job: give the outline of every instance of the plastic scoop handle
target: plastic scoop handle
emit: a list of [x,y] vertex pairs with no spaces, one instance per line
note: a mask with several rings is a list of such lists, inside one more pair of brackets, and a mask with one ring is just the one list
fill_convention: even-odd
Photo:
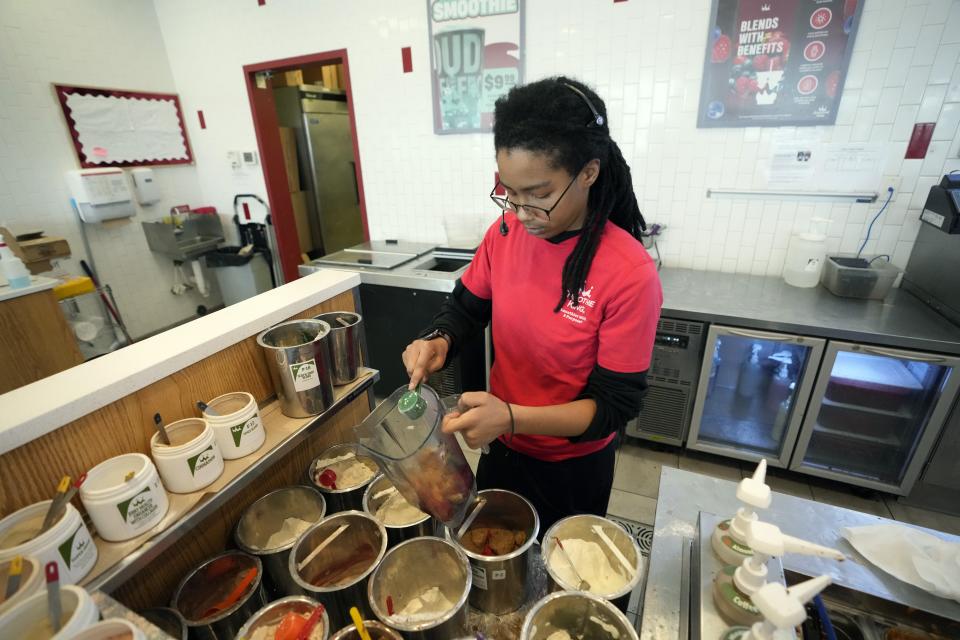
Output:
[[350,616],[354,623],[358,634],[362,640],[372,640],[369,633],[364,626],[362,618],[357,607],[351,607],[349,612]]
[[156,429],[159,433],[161,442],[166,445],[170,447],[171,442],[164,426],[162,418],[160,412],[154,414],[154,421]]
[[57,490],[50,504],[38,533],[39,534],[44,532],[54,523],[57,514],[61,506],[65,501],[65,496],[70,487],[71,477],[65,474],[58,485]]
[[48,614],[51,628],[55,633],[59,631],[61,627],[61,620],[62,610],[59,583],[59,575],[57,562],[53,561],[45,564],[45,573],[47,590]]
[[620,550],[609,537],[600,525],[593,525],[592,529],[623,566],[627,572],[628,578],[633,579],[635,573],[635,569],[629,562]]
[[205,413],[212,416],[219,416],[220,414],[211,408],[210,409],[209,405],[202,401],[197,401],[196,406],[200,409],[201,413]]
[[324,609],[324,604],[318,604],[309,617],[297,636],[297,640],[308,640],[308,639],[323,613]]
[[211,617],[220,611],[226,610],[239,600],[243,595],[255,578],[257,574],[257,568],[250,568],[245,572],[232,591],[226,597],[216,604],[206,610],[203,615],[203,618]]
[[327,546],[331,543],[349,527],[349,524],[342,525],[315,548],[313,550],[306,558],[297,565],[298,570],[301,571]]
[[478,497],[476,504],[471,512],[467,517],[457,532],[457,538],[459,539],[463,537],[475,520],[486,503],[486,498],[482,497]]
[[4,600],[8,600],[17,592],[21,580],[23,563],[22,555],[16,555],[11,561],[8,573]]

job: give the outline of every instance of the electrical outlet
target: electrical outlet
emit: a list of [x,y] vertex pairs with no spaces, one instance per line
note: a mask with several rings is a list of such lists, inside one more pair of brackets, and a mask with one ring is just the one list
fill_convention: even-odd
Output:
[[901,185],[901,177],[897,175],[884,175],[879,186],[879,196],[882,201],[887,197],[888,188],[892,187],[894,190],[892,201],[896,199]]

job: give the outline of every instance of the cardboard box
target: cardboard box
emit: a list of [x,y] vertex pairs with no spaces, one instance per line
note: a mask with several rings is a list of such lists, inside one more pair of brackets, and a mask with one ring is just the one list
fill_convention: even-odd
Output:
[[289,127],[279,127],[280,137],[284,161],[287,177],[288,189],[291,193],[300,191],[301,189],[297,154],[296,137],[296,133],[294,129]]
[[307,197],[308,193],[304,190],[290,193],[300,250],[301,254],[307,254],[313,249],[312,234],[311,227],[309,221],[309,210],[307,204]]
[[68,242],[64,238],[54,237],[43,237],[31,240],[17,241],[16,236],[5,227],[0,227],[0,236],[16,256],[22,260],[29,271],[35,275],[47,272],[52,270],[51,260],[64,257],[69,257],[71,253]]

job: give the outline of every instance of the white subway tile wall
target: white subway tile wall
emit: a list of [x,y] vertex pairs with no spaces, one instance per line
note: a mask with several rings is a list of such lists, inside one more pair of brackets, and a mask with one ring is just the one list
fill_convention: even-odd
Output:
[[[636,191],[647,220],[669,225],[659,246],[666,265],[776,276],[781,273],[790,233],[808,230],[811,217],[830,217],[830,250],[856,251],[879,204],[814,204],[785,200],[706,199],[706,187],[762,188],[773,136],[810,136],[826,142],[878,142],[887,148],[884,174],[902,176],[900,193],[875,226],[866,253],[890,253],[898,266],[905,266],[918,229],[917,219],[928,189],[943,173],[960,168],[958,130],[960,115],[960,0],[932,1],[866,0],[836,127],[697,130],[696,119],[710,4],[707,0],[526,1],[526,78],[565,73],[594,85],[607,104],[613,133],[632,167]],[[176,83],[189,111],[204,108],[212,128],[194,134],[201,184],[208,199],[219,203],[235,190],[223,157],[228,149],[255,143],[240,65],[342,48],[348,49],[369,224],[373,238],[397,237],[443,242],[446,228],[469,228],[492,222],[497,213],[487,199],[495,168],[491,135],[438,136],[433,134],[425,2],[354,1],[347,6],[328,2],[246,4],[157,0],[156,7]],[[938,122],[926,160],[902,159],[915,122]],[[399,49],[412,46],[413,73],[402,74]]]
[[[78,259],[86,257],[77,216],[72,209],[64,172],[80,168],[51,83],[163,92],[176,91],[153,6],[150,2],[120,0],[86,1],[55,0],[47,2],[0,2],[0,221],[15,232],[43,229],[47,235],[65,237],[70,245],[73,259],[61,261],[66,272],[82,275]],[[195,166],[155,167],[155,176],[163,192],[163,200],[143,209],[129,222],[85,226],[100,279],[111,286],[124,319],[135,338],[193,316],[198,304],[213,306],[221,303],[216,287],[208,299],[195,294],[171,295],[173,263],[149,251],[140,223],[165,215],[173,204],[203,204]]]
[[[448,232],[482,227],[494,221],[497,212],[487,198],[496,168],[490,134],[438,136],[433,133],[426,2],[301,0],[256,2],[166,0],[55,2],[4,4],[0,24],[0,200],[5,203],[0,218],[17,227],[38,227],[69,238],[77,256],[83,252],[62,175],[76,164],[49,82],[179,92],[197,165],[157,170],[166,198],[126,227],[92,233],[93,254],[133,323],[142,330],[156,328],[188,314],[200,301],[196,296],[177,298],[168,293],[171,265],[148,252],[137,222],[183,202],[211,204],[229,213],[234,193],[266,193],[260,171],[233,172],[227,159],[228,151],[257,149],[242,65],[340,49],[348,52],[370,236],[444,242]],[[831,250],[855,251],[879,205],[705,198],[707,187],[762,189],[772,141],[795,135],[830,142],[884,142],[887,152],[884,174],[901,176],[900,192],[874,228],[866,253],[891,252],[896,265],[905,266],[918,228],[917,218],[929,188],[946,172],[960,168],[960,0],[867,0],[835,127],[697,130],[696,119],[710,4],[707,0],[526,0],[526,78],[563,73],[591,83],[606,100],[613,133],[631,165],[638,198],[647,220],[669,225],[659,246],[667,266],[773,275],[781,273],[790,233],[807,230],[812,217],[828,217]],[[902,159],[915,122],[937,122],[926,159]],[[400,48],[412,47],[413,73],[402,74]],[[138,289],[147,303],[123,305],[124,295]],[[202,108],[208,127],[201,131],[195,114]]]

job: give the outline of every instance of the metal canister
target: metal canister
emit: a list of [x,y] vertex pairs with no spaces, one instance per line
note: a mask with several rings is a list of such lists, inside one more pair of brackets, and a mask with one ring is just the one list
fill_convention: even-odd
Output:
[[[363,510],[363,498],[365,490],[378,474],[379,470],[377,462],[372,458],[364,455],[358,454],[356,444],[344,443],[331,446],[320,454],[311,464],[306,472],[310,483],[322,492],[326,500],[328,514],[350,510]],[[370,468],[371,472],[369,479],[361,483],[350,486],[342,486],[338,483],[335,488],[325,485],[318,480],[318,474],[324,470],[317,467],[323,461],[340,457],[348,454],[354,454],[357,460]]]
[[560,631],[566,632],[570,637],[597,638],[617,638],[621,640],[638,640],[638,634],[623,613],[609,602],[595,595],[583,592],[562,591],[549,594],[534,605],[524,620],[520,635],[520,640],[545,640],[553,633]]
[[262,564],[258,558],[238,551],[229,551],[209,559],[192,571],[181,581],[174,594],[171,605],[185,620],[189,630],[190,637],[196,640],[222,640],[233,639],[246,620],[266,603],[262,582]]
[[323,495],[316,488],[299,485],[279,488],[258,499],[243,512],[234,531],[234,539],[239,549],[260,558],[265,573],[264,582],[271,599],[299,593],[299,589],[290,576],[288,558],[298,536],[293,536],[278,545],[269,546],[269,539],[284,525],[286,519],[293,518],[307,522],[313,526],[325,517],[326,504]]
[[[404,640],[400,634],[379,622],[364,619],[363,623],[366,630],[369,633],[371,640]],[[355,626],[351,624],[336,632],[329,640],[362,640]]]
[[[387,534],[383,526],[370,515],[359,511],[346,511],[329,516],[303,534],[296,542],[289,556],[289,572],[300,593],[319,601],[327,607],[333,629],[349,624],[349,607],[357,606],[364,618],[373,616],[366,595],[365,582],[383,558],[387,544]],[[310,557],[317,546],[326,541],[344,525],[345,529],[325,546],[322,551],[301,568],[300,564]]]
[[[389,551],[370,578],[367,591],[371,607],[378,619],[403,633],[406,638],[417,640],[445,640],[465,634],[467,627],[467,602],[472,582],[470,563],[465,554],[452,543],[435,537],[423,537],[406,541]],[[419,598],[422,607],[429,607],[423,595],[436,588],[442,597],[451,606],[429,617],[422,615],[413,620],[400,614],[415,598]],[[394,614],[390,615],[386,599],[390,596]]]
[[336,311],[317,315],[314,319],[326,322],[331,328],[329,345],[333,385],[340,385],[347,384],[358,378],[358,370],[362,362],[361,347],[363,343],[363,324],[361,315],[353,312]]
[[297,418],[308,417],[322,413],[333,404],[333,389],[328,341],[331,327],[321,320],[306,319],[285,321],[258,334],[257,342],[263,349],[270,375],[284,415]]
[[[525,532],[527,538],[522,545],[508,554],[488,556],[475,553],[464,547],[460,540],[454,540],[471,561],[473,584],[469,600],[471,606],[486,613],[501,614],[517,611],[525,601],[528,566],[528,551],[536,540],[539,529],[539,518],[533,505],[519,494],[500,489],[489,489],[479,492],[478,497],[485,499],[486,503],[471,528],[484,527],[495,527]],[[454,537],[448,530],[448,536]]]
[[577,590],[578,585],[563,581],[551,565],[556,546],[555,539],[565,540],[573,538],[594,541],[600,546],[614,570],[622,574],[626,572],[618,558],[607,547],[592,528],[598,525],[632,567],[632,577],[618,590],[608,593],[601,593],[592,586],[590,592],[612,602],[621,612],[626,612],[632,592],[643,578],[643,556],[635,539],[614,522],[598,516],[585,514],[570,516],[558,521],[545,533],[541,547],[541,554],[548,577],[549,591]]
[[[288,613],[294,613],[308,618],[320,603],[310,598],[303,596],[289,596],[272,602],[259,610],[250,617],[240,630],[237,636],[238,640],[246,640],[253,636],[255,632],[265,627],[276,627]],[[310,635],[308,640],[327,640],[330,632],[329,618],[325,609]]]
[[391,498],[391,494],[384,494],[392,489],[395,494],[396,489],[389,478],[381,474],[371,482],[364,493],[362,502],[363,510],[377,518],[386,529],[388,536],[388,548],[392,548],[404,541],[424,536],[431,536],[435,534],[436,528],[436,523],[430,515],[421,512],[422,517],[413,521],[402,524],[389,524],[377,517],[378,510],[387,500]]

